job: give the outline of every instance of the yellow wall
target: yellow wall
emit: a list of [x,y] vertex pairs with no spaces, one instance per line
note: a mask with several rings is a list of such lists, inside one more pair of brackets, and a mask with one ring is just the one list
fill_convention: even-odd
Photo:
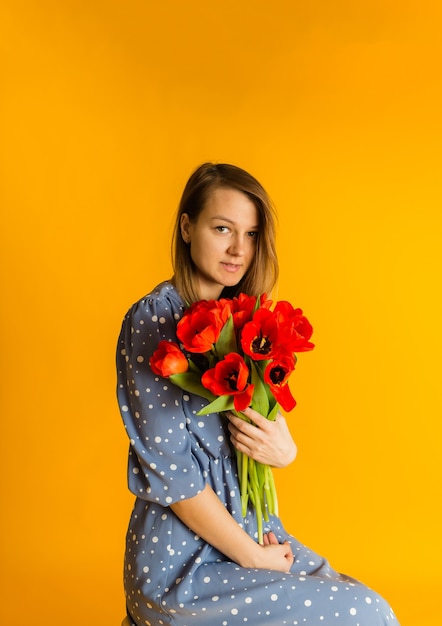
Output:
[[0,7],[1,113],[2,393],[0,455],[2,470],[2,570],[0,622],[22,626],[47,624],[117,626],[125,611],[120,578],[124,535],[132,501],[125,484],[126,443],[114,396],[114,349],[121,320],[128,306],[170,273],[169,240],[174,211],[184,183],[194,166],[207,159],[237,163],[257,176],[273,196],[280,214],[279,249],[282,267],[279,296],[303,308],[315,326],[316,351],[302,356],[292,385],[299,405],[289,417],[300,451],[295,466],[277,475],[285,525],[299,538],[329,557],[334,565],[374,586],[392,602],[404,626],[424,626],[440,622],[440,484],[441,396],[440,391],[441,311],[441,11],[436,0],[293,1],[227,0],[215,4],[200,0],[140,1],[4,0]]

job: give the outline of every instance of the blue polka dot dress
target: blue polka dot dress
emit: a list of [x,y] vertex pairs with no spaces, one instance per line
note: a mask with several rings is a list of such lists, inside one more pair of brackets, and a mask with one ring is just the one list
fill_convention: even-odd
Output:
[[127,533],[124,569],[124,580],[128,617],[136,626],[244,626],[302,626],[391,626],[399,624],[388,604],[378,595],[353,579],[335,572],[324,559],[301,544],[286,532],[278,518],[272,516],[264,531],[272,530],[280,542],[289,540],[295,559],[289,574],[276,571],[243,568],[228,559],[184,525],[168,505],[197,495],[209,484],[241,527],[252,537],[257,538],[255,513],[250,510],[246,519],[242,517],[234,451],[231,446],[225,421],[218,413],[200,417],[196,414],[206,401],[200,397],[187,394],[167,380],[153,375],[148,360],[161,339],[176,340],[175,328],[184,311],[183,301],[171,283],[164,282],[133,306],[124,319],[117,349],[118,395],[121,412],[130,442],[128,469],[129,488],[136,498]]

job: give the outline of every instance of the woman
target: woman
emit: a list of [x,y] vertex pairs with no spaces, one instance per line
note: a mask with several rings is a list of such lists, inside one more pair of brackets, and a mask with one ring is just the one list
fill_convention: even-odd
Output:
[[273,209],[266,193],[257,180],[243,170],[231,165],[206,163],[197,169],[188,180],[180,203],[174,236],[174,276],[131,307],[123,323],[117,354],[119,404],[130,441],[129,460],[129,489],[137,496],[127,535],[124,576],[128,615],[132,624],[152,626],[171,624],[178,626],[292,625],[383,626],[397,624],[395,616],[384,600],[357,581],[333,571],[327,562],[288,534],[277,517],[270,517],[261,546],[257,541],[256,517],[252,509],[242,518],[236,463],[235,448],[261,462],[281,468],[296,457],[296,448],[282,414],[272,423],[250,408],[243,412],[254,425],[229,414],[227,419],[216,413],[199,418],[196,414],[206,403],[200,396],[189,394],[152,373],[148,361],[162,339],[176,341],[176,325],[187,306],[196,300],[271,293],[278,276]]

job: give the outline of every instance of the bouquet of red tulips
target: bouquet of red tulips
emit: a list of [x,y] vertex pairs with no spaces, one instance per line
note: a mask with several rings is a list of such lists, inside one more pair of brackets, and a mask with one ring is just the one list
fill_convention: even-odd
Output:
[[[296,352],[310,351],[315,346],[309,341],[314,330],[300,308],[295,310],[289,302],[279,301],[272,309],[272,301],[263,296],[257,297],[240,294],[237,298],[199,301],[191,305],[178,323],[176,333],[182,347],[178,343],[162,340],[150,360],[150,367],[155,374],[165,377],[184,390],[206,398],[210,403],[197,413],[203,415],[215,412],[232,411],[243,419],[247,419],[241,412],[250,406],[269,420],[275,419],[280,407],[288,412],[297,405],[287,383],[297,361]],[[242,452],[237,455],[242,507],[242,516],[246,516],[248,501],[252,503],[256,511],[259,543],[263,542],[263,517],[267,522],[269,514],[278,514],[277,496],[271,468],[255,461]]]

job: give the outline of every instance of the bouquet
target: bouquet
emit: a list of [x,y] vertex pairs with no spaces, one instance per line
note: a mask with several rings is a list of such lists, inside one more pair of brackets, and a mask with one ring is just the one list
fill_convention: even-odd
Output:
[[[205,415],[210,413],[231,411],[240,418],[247,419],[241,412],[250,406],[269,420],[274,420],[280,408],[290,412],[296,405],[287,381],[295,368],[297,358],[296,353],[310,350],[315,346],[309,341],[314,330],[301,310],[284,301],[279,301],[275,305],[264,295],[258,297],[241,294],[233,299],[205,300],[196,302],[187,309],[177,325],[176,333],[181,345],[176,342],[162,340],[150,360],[150,367],[155,374],[165,377],[184,390],[206,398],[209,402],[197,415]],[[249,501],[256,511],[259,543],[263,543],[263,519],[268,522],[269,514],[278,515],[277,495],[271,468],[237,451],[238,470],[243,518],[246,514]]]

